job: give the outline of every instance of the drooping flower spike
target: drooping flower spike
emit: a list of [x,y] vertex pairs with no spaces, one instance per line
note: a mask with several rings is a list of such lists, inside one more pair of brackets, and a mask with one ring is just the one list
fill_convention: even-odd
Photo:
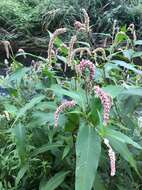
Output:
[[112,101],[111,96],[106,93],[98,86],[96,86],[95,89],[95,91],[97,95],[100,99],[102,104],[103,104],[104,110],[104,116],[103,117],[104,125],[107,125],[109,120],[110,110],[112,105]]
[[68,30],[65,28],[60,28],[55,31],[50,39],[48,47],[48,58],[50,65],[51,63],[52,57],[53,53],[52,55],[54,42],[57,36],[66,32]]
[[104,141],[105,144],[108,148],[108,153],[110,161],[110,165],[111,171],[110,175],[113,176],[115,175],[116,171],[116,166],[115,161],[116,163],[116,158],[115,153],[109,143],[109,140],[105,138]]
[[93,63],[91,61],[87,60],[82,60],[78,66],[78,68],[80,71],[82,75],[84,71],[85,73],[85,71],[87,67],[90,71],[90,80],[93,80],[95,73],[95,67]]
[[54,115],[54,126],[57,127],[58,127],[59,116],[61,112],[62,112],[67,108],[71,108],[75,106],[76,104],[77,103],[73,100],[71,101],[64,101],[57,109]]

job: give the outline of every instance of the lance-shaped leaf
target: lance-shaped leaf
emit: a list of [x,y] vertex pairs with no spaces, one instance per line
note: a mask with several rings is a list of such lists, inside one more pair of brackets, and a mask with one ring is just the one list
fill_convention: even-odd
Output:
[[127,144],[130,144],[136,148],[141,149],[142,149],[142,147],[137,143],[130,138],[126,135],[120,132],[109,128],[105,128],[106,136],[107,138],[111,137],[112,138],[120,141]]
[[93,186],[93,184],[98,166],[101,150],[101,141],[99,137],[96,132],[95,128],[88,126],[84,123],[81,124],[78,134],[76,148],[76,154],[77,158],[76,163],[76,173],[75,186],[75,190],[91,190]]
[[58,173],[50,179],[50,180],[43,184],[40,184],[39,190],[55,190],[59,185],[60,187],[60,185],[64,180],[66,176],[69,172],[60,172]]

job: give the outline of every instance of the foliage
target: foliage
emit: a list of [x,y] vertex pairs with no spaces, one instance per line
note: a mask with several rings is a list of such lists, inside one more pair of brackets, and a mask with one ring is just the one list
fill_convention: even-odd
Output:
[[[64,25],[70,28],[71,33],[73,33],[73,25],[75,20],[83,21],[83,14],[81,10],[83,8],[85,8],[89,14],[91,21],[91,23],[94,33],[98,33],[99,32],[104,33],[108,33],[114,22],[116,19],[121,28],[125,24],[130,25],[128,24],[134,23],[138,30],[139,35],[141,35],[140,30],[141,32],[141,22],[142,18],[141,9],[141,2],[137,1],[132,1],[128,0],[126,1],[122,0],[118,2],[118,1],[91,0],[87,1],[73,0],[57,0],[59,1],[54,0],[50,1],[51,0],[19,0],[21,1],[15,0],[4,0],[0,2],[1,11],[0,11],[1,34],[0,38],[8,40],[13,39],[20,39],[20,41],[23,37],[29,41],[31,36],[42,37],[47,37],[47,31],[50,27],[50,31],[53,31],[58,28]],[[95,38],[97,34],[93,37]]]
[[[16,57],[22,54],[28,55],[25,53],[19,53],[13,57],[13,62],[9,68],[9,72],[5,77],[1,77],[0,84],[8,93],[4,96],[0,95],[0,159],[0,185],[1,189],[17,190],[20,189],[43,189],[85,190],[116,189],[120,190],[127,189],[141,189],[141,168],[142,142],[141,135],[142,131],[139,122],[141,112],[142,86],[142,76],[141,65],[134,60],[138,57],[141,61],[142,52],[136,49],[138,44],[141,45],[141,40],[137,40],[127,34],[128,30],[125,26],[117,33],[111,36],[111,46],[104,48],[94,49],[90,40],[91,29],[86,35],[86,31],[74,31],[77,36],[77,40],[74,45],[68,47],[59,37],[54,38],[55,33],[50,34],[54,46],[53,51],[51,62],[47,59],[39,57],[39,60],[34,62],[30,67],[25,67],[16,61]],[[115,152],[116,156],[116,176],[110,177],[110,171],[108,149],[103,140],[108,139],[112,148]],[[83,58],[89,59],[90,69],[94,63],[95,74],[93,79],[89,68],[77,70]],[[113,102],[109,115],[108,122],[104,123],[105,106],[102,97]],[[84,47],[89,49],[89,55],[81,51],[76,54],[72,54],[78,47]],[[77,104],[66,108],[62,106],[65,100],[70,102],[70,99]],[[102,94],[99,99],[99,97],[96,91],[96,86],[100,86]],[[87,41],[80,42],[80,36],[88,36]],[[58,122],[58,127],[54,128],[55,118]],[[71,53],[68,48],[72,48]],[[70,65],[68,60],[71,60]]]

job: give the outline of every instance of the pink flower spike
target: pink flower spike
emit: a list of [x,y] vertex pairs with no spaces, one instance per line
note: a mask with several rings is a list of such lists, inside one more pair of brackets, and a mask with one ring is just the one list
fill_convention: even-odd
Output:
[[102,104],[103,104],[104,110],[104,116],[103,117],[104,123],[106,126],[109,120],[110,110],[112,105],[112,101],[111,96],[106,93],[98,86],[96,86],[95,89],[95,91],[97,95],[100,99]]
[[116,168],[115,164],[116,160],[115,153],[109,143],[109,140],[108,139],[104,139],[104,142],[106,146],[107,146],[109,150],[108,151],[109,158],[110,160],[111,174],[109,175],[114,176],[116,172]]
[[89,68],[90,72],[90,80],[93,80],[95,73],[95,67],[93,63],[91,61],[87,60],[82,60],[78,66],[78,67],[80,70],[82,74],[86,69],[87,68]]
[[67,108],[71,108],[75,106],[76,104],[77,103],[73,100],[71,101],[64,101],[57,109],[54,115],[54,126],[57,127],[58,127],[59,116],[61,112],[62,112]]

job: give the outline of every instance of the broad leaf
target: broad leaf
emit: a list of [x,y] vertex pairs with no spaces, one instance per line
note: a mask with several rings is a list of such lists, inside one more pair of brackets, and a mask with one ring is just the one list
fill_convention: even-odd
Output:
[[80,126],[80,128],[78,134],[76,148],[76,154],[77,158],[76,163],[76,173],[75,186],[75,190],[91,190],[93,186],[93,184],[98,166],[101,150],[101,141],[99,137],[96,132],[95,128],[88,126],[84,123]]

